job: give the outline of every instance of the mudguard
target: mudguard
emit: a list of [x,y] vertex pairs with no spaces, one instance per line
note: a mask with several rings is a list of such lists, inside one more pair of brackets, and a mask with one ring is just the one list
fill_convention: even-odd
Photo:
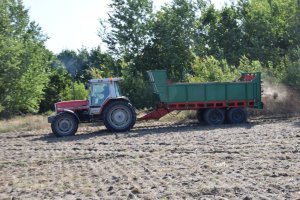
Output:
[[53,116],[49,116],[48,119],[48,123],[52,123],[54,121],[55,117],[60,115],[64,113],[68,113],[75,117],[77,120],[79,124],[80,120],[76,113],[73,111],[68,109],[64,109],[63,111]]
[[115,101],[122,100],[120,101],[125,101],[131,103],[129,99],[128,98],[124,96],[119,96],[121,97],[112,98],[108,98],[103,104],[103,106],[101,106],[100,111],[101,114],[102,112],[107,105]]

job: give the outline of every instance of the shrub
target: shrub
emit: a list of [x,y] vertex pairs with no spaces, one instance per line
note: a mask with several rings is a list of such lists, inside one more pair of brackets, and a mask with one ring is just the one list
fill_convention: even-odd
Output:
[[206,57],[203,59],[196,57],[194,62],[192,65],[193,74],[189,75],[188,78],[189,82],[206,82],[221,81],[225,81],[229,80],[234,79],[236,75],[235,70],[232,66],[229,66],[225,59],[220,61],[216,59],[212,56],[208,57]]
[[286,75],[283,80],[283,82],[295,88],[299,91],[300,91],[300,48],[296,48],[298,49],[293,50],[290,56],[289,55],[289,60],[288,65],[286,69]]
[[74,82],[74,92],[73,89],[73,84],[67,86],[65,90],[60,94],[61,100],[65,101],[68,100],[83,100],[87,99],[88,95],[88,90],[85,89],[85,85],[82,83],[78,82]]
[[149,84],[141,77],[129,77],[129,76],[124,78],[124,80],[120,82],[120,85],[122,92],[123,95],[128,97],[134,106],[135,107],[139,109],[142,108],[148,108],[152,106],[153,104],[152,90]]

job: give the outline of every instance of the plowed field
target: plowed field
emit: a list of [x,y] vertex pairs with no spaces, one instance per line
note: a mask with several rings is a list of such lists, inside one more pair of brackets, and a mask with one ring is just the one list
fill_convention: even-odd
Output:
[[295,199],[300,198],[300,117],[284,119],[250,119],[246,124],[238,125],[225,125],[214,127],[204,126],[191,121],[180,123],[169,123],[156,122],[138,123],[132,131],[128,133],[117,134],[109,133],[102,127],[81,127],[75,137],[57,138],[49,134],[51,129],[37,131],[0,134],[0,199],[168,199]]

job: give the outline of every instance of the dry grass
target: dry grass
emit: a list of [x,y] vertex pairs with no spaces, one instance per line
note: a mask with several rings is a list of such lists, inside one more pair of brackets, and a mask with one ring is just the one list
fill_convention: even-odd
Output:
[[[182,111],[174,111],[166,115],[159,119],[160,122],[184,122],[191,119],[195,120],[196,118],[196,111],[194,110],[184,110]],[[145,109],[141,110],[136,110],[137,114],[137,118],[139,118],[152,111]]]
[[163,117],[160,121],[173,122],[184,122],[191,119],[195,120],[196,118],[196,111],[192,110],[186,110],[182,111],[174,111],[170,113]]
[[50,127],[49,126],[49,124],[47,122],[47,116],[39,115],[30,115],[26,116],[21,116],[17,117],[7,120],[1,120],[0,123],[0,133],[11,132],[29,131],[42,129]]

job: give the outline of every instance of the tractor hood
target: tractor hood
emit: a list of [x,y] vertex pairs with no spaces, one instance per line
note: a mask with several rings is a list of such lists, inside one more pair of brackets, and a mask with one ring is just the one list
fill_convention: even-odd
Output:
[[55,110],[57,113],[61,112],[66,109],[74,111],[79,110],[87,110],[89,107],[89,101],[87,100],[74,100],[70,101],[65,101],[59,102],[55,104]]

